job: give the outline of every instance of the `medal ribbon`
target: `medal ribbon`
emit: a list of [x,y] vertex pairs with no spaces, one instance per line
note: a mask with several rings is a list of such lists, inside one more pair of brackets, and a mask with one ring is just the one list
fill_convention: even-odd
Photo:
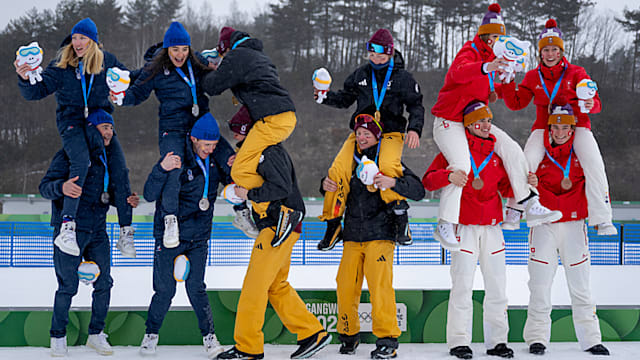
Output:
[[104,179],[103,184],[104,182],[104,187],[103,192],[107,193],[109,181],[109,173],[107,163],[107,158],[105,149],[103,149],[103,153],[104,154],[100,155],[100,159],[103,164],[105,168]]
[[[495,78],[495,71],[493,72],[487,73],[487,76],[489,80],[490,91],[493,92],[495,92],[495,84],[494,86]],[[480,54],[480,52],[477,47],[475,43],[472,42],[471,45],[478,54]]]
[[187,63],[190,77],[190,80],[180,68],[176,67],[176,70],[185,82],[190,88],[193,100],[193,104],[197,106],[196,84],[190,59],[187,59]]
[[233,50],[234,49],[239,45],[245,41],[250,39],[251,38],[247,36],[242,38],[241,39],[234,43],[231,49]]
[[393,56],[390,60],[389,64],[382,88],[378,94],[377,82],[374,70],[372,68],[372,84],[373,94],[376,110],[379,111],[386,93],[387,88],[388,84],[394,65],[394,61]]
[[91,75],[89,86],[87,91],[86,82],[86,81],[83,69],[83,64],[81,60],[79,62],[79,69],[81,78],[81,82],[83,94],[85,108],[88,108],[88,99],[92,86],[94,78],[94,74]]
[[571,150],[565,167],[561,166],[550,154],[545,148],[546,155],[549,159],[563,171],[564,178],[568,178],[569,176],[570,169],[571,165],[571,159],[573,150],[573,146],[572,145]]
[[[376,155],[374,161],[377,165],[378,156],[380,148],[381,142],[379,141],[377,146]],[[362,162],[356,155],[354,152],[354,156],[353,154],[355,161],[359,164],[363,163]]]
[[476,164],[472,155],[470,153],[470,160],[472,168],[474,174],[474,178],[479,178],[479,176],[480,172],[484,169],[490,160],[494,152],[493,150],[485,159],[479,167],[476,167]]
[[562,74],[561,75],[559,79],[556,83],[552,92],[550,96],[547,86],[546,88],[546,86],[540,67],[538,67],[538,73],[541,84],[545,93],[549,99],[549,103],[552,104],[555,97],[556,96],[563,78],[567,68],[567,64],[565,63]]
[[196,153],[196,160],[198,164],[203,171],[203,173],[205,176],[205,184],[202,197],[204,199],[206,199],[208,194],[209,180],[209,169],[210,163],[209,156],[205,159],[205,163],[203,165],[203,163],[199,156]]

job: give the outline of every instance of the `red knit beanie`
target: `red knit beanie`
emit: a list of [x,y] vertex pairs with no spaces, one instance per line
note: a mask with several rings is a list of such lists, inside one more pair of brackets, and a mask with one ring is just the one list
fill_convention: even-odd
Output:
[[251,117],[246,106],[242,106],[236,114],[232,118],[229,122],[229,126],[231,131],[238,134],[243,135],[247,135],[252,126],[254,122]]
[[220,32],[218,45],[217,49],[219,53],[223,53],[231,47],[230,41],[231,39],[231,35],[236,31],[234,28],[230,27],[223,27]]
[[393,38],[389,30],[383,28],[376,31],[370,39],[367,45],[367,50],[377,52],[371,44],[381,45],[384,49],[382,53],[389,55],[393,54],[394,43],[393,42]]
[[354,134],[358,128],[364,128],[370,131],[379,141],[383,131],[382,124],[376,121],[373,115],[365,113],[358,114],[355,119]]

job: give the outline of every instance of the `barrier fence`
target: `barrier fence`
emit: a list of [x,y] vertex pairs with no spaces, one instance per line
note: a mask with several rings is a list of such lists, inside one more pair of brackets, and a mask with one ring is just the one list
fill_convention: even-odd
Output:
[[[46,222],[0,222],[0,267],[52,267],[53,243],[52,239],[53,229]],[[612,236],[597,236],[595,230],[589,229],[591,261],[595,265],[640,265],[640,224],[625,224],[615,223],[620,235]],[[208,266],[243,265],[248,264],[253,245],[253,239],[249,239],[229,222],[217,222],[212,224],[212,235],[209,241],[209,251]],[[410,227],[413,235],[413,245],[396,247],[394,263],[398,265],[438,265],[450,263],[450,253],[442,249],[439,244],[433,237],[435,223],[412,223]],[[332,251],[324,252],[318,251],[316,247],[326,228],[325,222],[304,222],[301,237],[292,250],[291,265],[335,265],[339,263],[342,252],[342,243],[338,243]],[[134,259],[124,258],[116,248],[119,231],[118,223],[107,223],[107,232],[110,238],[112,266],[152,266],[155,241],[152,234],[153,230],[153,223],[134,223],[137,257]],[[523,222],[520,230],[504,232],[506,247],[506,263],[512,265],[526,265],[528,257],[528,229]]]

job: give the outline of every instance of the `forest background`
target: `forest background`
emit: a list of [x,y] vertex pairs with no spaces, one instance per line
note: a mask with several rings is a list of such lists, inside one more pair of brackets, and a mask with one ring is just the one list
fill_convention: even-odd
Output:
[[[394,35],[395,47],[403,54],[407,68],[420,84],[424,96],[425,124],[419,149],[404,149],[404,162],[420,177],[438,152],[432,138],[433,117],[430,112],[449,66],[460,47],[474,36],[489,2],[460,0],[281,0],[255,16],[235,7],[226,17],[215,17],[215,2],[194,10],[179,0],[129,0],[121,5],[115,0],[61,0],[53,11],[33,9],[8,24],[0,34],[0,128],[0,193],[35,193],[53,155],[62,146],[55,125],[55,97],[51,96],[39,102],[27,102],[20,96],[13,64],[17,47],[37,40],[44,49],[44,65],[54,57],[59,45],[79,19],[89,16],[96,22],[105,50],[112,52],[131,70],[144,66],[143,54],[148,47],[161,40],[169,22],[180,20],[191,34],[193,48],[198,51],[215,47],[222,25],[246,31],[264,42],[265,51],[277,66],[282,84],[291,94],[297,109],[298,124],[294,133],[285,143],[295,163],[300,186],[304,196],[318,196],[319,181],[324,176],[340,146],[349,134],[348,121],[354,109],[336,109],[314,103],[311,76],[317,67],[327,67],[333,78],[332,90],[340,89],[346,76],[367,61],[364,44],[378,28],[389,28]],[[640,63],[640,9],[627,9],[618,15],[596,11],[590,0],[501,0],[508,34],[535,44],[547,18],[556,18],[564,35],[566,55],[570,62],[583,66],[598,85],[604,111],[591,117],[593,130],[605,160],[613,200],[640,200],[634,181],[640,177],[640,128],[636,122],[640,113]],[[134,192],[141,193],[146,177],[158,159],[157,132],[157,100],[153,96],[140,106],[115,109],[116,132],[125,151]],[[536,116],[533,104],[518,112],[511,111],[499,101],[492,105],[495,122],[523,146]],[[232,104],[230,92],[210,99],[211,110],[227,139],[231,139],[226,122],[239,109]],[[528,70],[538,65],[536,49],[532,47]],[[433,193],[427,193],[428,198],[438,197]],[[515,81],[522,81],[523,72]]]

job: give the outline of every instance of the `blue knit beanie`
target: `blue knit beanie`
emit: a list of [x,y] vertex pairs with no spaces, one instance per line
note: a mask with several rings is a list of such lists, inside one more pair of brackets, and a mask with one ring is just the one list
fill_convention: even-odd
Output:
[[208,112],[197,120],[191,131],[191,136],[192,136],[200,140],[218,141],[220,137],[220,131],[216,119]]
[[189,34],[184,27],[180,22],[172,22],[166,32],[164,36],[163,44],[163,48],[166,48],[174,46],[191,46],[191,39]]
[[101,109],[97,109],[89,114],[87,121],[91,124],[95,126],[99,125],[103,123],[108,123],[112,125],[114,125],[113,117],[107,112],[105,110]]
[[71,35],[77,34],[81,34],[88,37],[95,42],[98,43],[98,32],[96,24],[89,18],[85,18],[77,23],[72,29]]

